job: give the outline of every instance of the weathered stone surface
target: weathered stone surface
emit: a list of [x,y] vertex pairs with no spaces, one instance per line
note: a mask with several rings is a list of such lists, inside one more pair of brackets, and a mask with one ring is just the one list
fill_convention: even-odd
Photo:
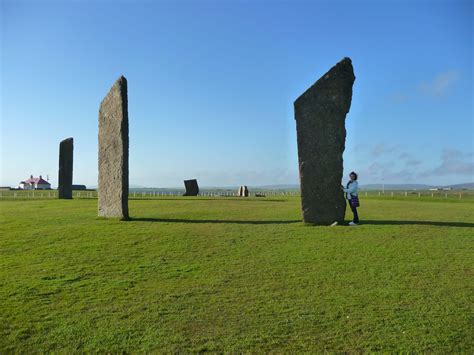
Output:
[[72,199],[72,193],[73,171],[73,138],[68,138],[60,142],[59,151],[59,160],[58,183],[58,199]]
[[109,217],[128,218],[129,166],[129,133],[128,112],[127,81],[125,77],[121,76],[115,83],[101,103],[99,111],[99,150],[98,165],[99,171],[98,194],[98,216]]
[[345,122],[346,115],[349,111],[352,97],[352,89],[355,78],[350,58],[344,58],[326,73],[294,102],[295,117],[297,130],[299,165],[303,219],[306,223],[330,224],[336,221],[343,222],[345,213],[346,203],[340,186],[343,172],[343,156],[346,135]]
[[249,195],[248,187],[245,185],[243,185],[239,187],[238,192],[238,196],[243,197],[248,197]]
[[183,195],[184,196],[197,196],[199,193],[199,189],[198,184],[196,179],[192,179],[190,180],[184,180],[184,183],[186,191]]

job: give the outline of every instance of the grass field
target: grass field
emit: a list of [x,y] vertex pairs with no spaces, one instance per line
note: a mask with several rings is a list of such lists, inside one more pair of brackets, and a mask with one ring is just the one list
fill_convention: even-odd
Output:
[[164,351],[332,351],[395,351],[474,352],[473,319],[474,204],[472,200],[442,201],[367,198],[361,200],[360,216],[364,224],[358,227],[317,227],[304,225],[300,220],[299,199],[295,197],[255,199],[221,198],[180,198],[135,199],[130,200],[131,222],[96,218],[97,203],[95,199],[56,200],[48,199],[0,199],[0,352],[15,351],[23,353],[51,351],[71,352]]

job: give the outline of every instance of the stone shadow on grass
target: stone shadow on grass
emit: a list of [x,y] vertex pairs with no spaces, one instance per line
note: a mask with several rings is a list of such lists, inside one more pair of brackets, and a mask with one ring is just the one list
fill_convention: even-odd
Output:
[[360,225],[425,225],[429,226],[452,227],[461,227],[472,228],[474,227],[474,223],[464,222],[454,222],[432,221],[400,220],[362,220]]
[[227,220],[205,219],[190,219],[168,218],[135,218],[131,217],[125,221],[134,222],[134,221],[143,222],[150,222],[173,223],[189,223],[204,224],[208,223],[223,224],[241,224],[260,225],[283,224],[287,224],[302,223],[301,219],[295,220],[263,220],[259,221],[253,220]]

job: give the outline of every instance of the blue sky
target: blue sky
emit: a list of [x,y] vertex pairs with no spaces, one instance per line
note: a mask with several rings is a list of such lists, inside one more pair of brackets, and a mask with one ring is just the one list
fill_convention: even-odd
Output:
[[47,175],[56,187],[59,141],[74,136],[74,183],[97,185],[97,150],[98,110],[100,102],[116,79],[123,74],[128,78],[130,133],[130,184],[159,187],[181,186],[184,178],[197,178],[202,186],[279,184],[298,183],[298,173],[295,124],[293,113],[294,100],[345,55],[352,59],[356,76],[351,110],[346,119],[347,137],[344,163],[346,172],[359,171],[361,183],[421,183],[444,184],[474,181],[473,70],[473,1],[463,1],[92,1],[1,1],[1,104],[0,185],[14,185],[31,175]]

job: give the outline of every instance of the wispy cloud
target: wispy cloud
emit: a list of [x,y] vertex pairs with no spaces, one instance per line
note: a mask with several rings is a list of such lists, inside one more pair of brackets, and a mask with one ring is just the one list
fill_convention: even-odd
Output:
[[444,149],[441,155],[441,161],[439,165],[432,169],[420,173],[420,177],[424,177],[432,175],[440,176],[455,175],[465,177],[469,177],[470,179],[474,179],[474,164],[473,157],[472,153],[467,153],[454,149]]
[[391,95],[390,96],[390,101],[394,102],[395,103],[402,103],[408,101],[410,97],[408,93],[404,92],[395,92]]
[[402,160],[411,159],[412,157],[412,155],[406,152],[402,152],[398,157],[398,159]]
[[455,180],[459,181],[464,180],[474,181],[474,154],[471,152],[465,152],[455,149],[445,148],[442,152],[438,163],[431,164],[431,166],[416,154],[403,151],[397,146],[388,145],[384,143],[379,143],[372,147],[365,150],[367,157],[371,157],[365,166],[361,166],[359,170],[360,176],[371,182],[378,183],[382,181],[396,183],[413,182],[424,183],[428,182],[435,183],[439,183],[443,181]]
[[416,167],[414,166],[419,166],[422,162],[421,160],[415,159],[409,159],[411,160],[407,160],[405,164],[407,165],[405,166]]
[[401,169],[403,170],[398,170],[389,172],[384,176],[384,180],[390,182],[411,182],[415,181],[415,177],[416,175],[414,170],[412,169]]
[[374,157],[381,157],[379,156],[390,154],[398,151],[399,147],[397,146],[392,146],[385,143],[377,143],[370,151],[371,155]]
[[427,81],[423,81],[420,85],[420,89],[423,94],[434,97],[441,97],[447,95],[454,86],[455,83],[459,80],[460,76],[458,72],[453,70],[449,70],[451,71],[444,72],[437,75],[431,80]]
[[460,73],[455,70],[447,70],[447,71],[439,73],[433,77],[422,81],[417,84],[413,85],[413,87],[404,91],[397,91],[392,93],[389,97],[390,101],[396,104],[400,104],[408,101],[413,98],[422,95],[434,98],[438,98],[446,96],[454,89],[456,84],[460,79]]

